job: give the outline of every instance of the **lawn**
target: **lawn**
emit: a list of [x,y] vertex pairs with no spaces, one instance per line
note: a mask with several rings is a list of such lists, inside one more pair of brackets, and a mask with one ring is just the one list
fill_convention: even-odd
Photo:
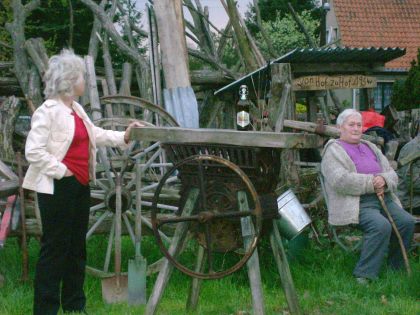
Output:
[[[304,314],[337,315],[420,315],[420,265],[419,256],[413,253],[409,256],[413,273],[410,279],[403,273],[391,272],[385,268],[377,281],[366,286],[357,285],[350,274],[358,256],[345,253],[337,247],[321,246],[311,241],[298,255],[291,259],[291,268],[300,303]],[[207,281],[203,283],[198,310],[191,314],[252,314],[252,305],[246,270],[244,269],[222,280]],[[33,290],[31,282],[25,283],[20,282],[21,270],[21,261],[19,248],[16,239],[9,239],[4,249],[0,251],[0,273],[5,276],[5,285],[0,290],[0,315],[18,315],[31,314]],[[289,314],[272,254],[267,240],[263,240],[259,249],[266,314]],[[132,307],[125,304],[107,305],[102,301],[100,280],[88,275],[85,287],[88,300],[88,311],[90,315],[144,314],[144,306]],[[186,314],[185,306],[190,278],[175,270],[156,313],[161,314]],[[33,279],[35,263],[39,248],[38,242],[32,238],[29,245],[30,269],[30,278]],[[144,246],[148,260],[159,255],[156,249]],[[156,276],[147,279],[149,295]],[[94,252],[99,246],[94,242],[89,242],[90,252]],[[123,264],[127,264],[126,258]]]

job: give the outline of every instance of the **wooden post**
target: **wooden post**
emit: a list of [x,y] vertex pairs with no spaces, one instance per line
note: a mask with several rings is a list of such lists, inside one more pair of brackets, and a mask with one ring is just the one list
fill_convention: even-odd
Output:
[[[162,263],[161,270],[155,283],[152,293],[149,298],[146,308],[145,314],[150,315],[155,314],[158,304],[162,296],[173,269],[173,265],[169,261],[166,257]],[[172,257],[176,257],[177,252],[182,246],[183,241],[187,230],[188,222],[182,222],[178,223],[170,246],[168,252]],[[199,189],[191,189],[189,193],[187,201],[184,207],[183,214],[187,216],[192,212],[199,193]]]
[[182,20],[182,6],[180,0],[154,0],[154,7],[158,28],[159,40],[161,47],[163,70],[165,76],[166,88],[170,89],[178,87],[190,87],[190,82],[188,70],[186,45],[184,33],[184,28]]
[[273,220],[273,229],[270,235],[270,241],[274,256],[277,265],[281,280],[281,282],[286,298],[291,315],[298,315],[302,314],[299,304],[292,277],[290,271],[285,251],[283,246],[281,237],[276,224],[275,220]]
[[152,8],[148,5],[148,15],[149,31],[148,35],[149,39],[149,59],[151,70],[151,74],[153,94],[153,99],[154,103],[161,106],[163,105],[162,98],[162,92],[160,70],[160,60],[158,46],[158,38],[157,33],[156,18]]
[[[193,277],[191,281],[189,294],[187,302],[186,308],[188,311],[192,311],[196,310],[198,303],[201,286],[202,280],[198,278],[194,277]],[[199,246],[197,257],[196,261],[195,272],[202,272],[205,264],[206,259],[204,255],[205,251],[203,246]]]
[[276,132],[282,131],[283,127],[283,121],[286,116],[290,116],[288,108],[293,99],[291,96],[293,94],[292,89],[292,84],[291,69],[290,64],[285,63],[283,64],[275,64],[271,65],[271,76],[272,78],[270,87],[272,96],[270,100],[268,105],[269,117],[269,121],[275,123]]
[[[256,248],[254,252],[250,258],[247,263],[248,275],[250,283],[252,298],[253,306],[253,310],[255,315],[262,315],[265,313],[264,308],[264,300],[263,296],[261,279],[259,262],[258,251]],[[251,221],[250,217],[242,217],[241,220],[241,224],[242,234],[245,252],[251,245],[251,241],[252,237],[255,233]],[[238,199],[239,207],[240,211],[249,211],[249,207],[246,193],[243,191],[238,191]]]
[[[86,70],[87,78],[86,82],[88,89],[89,96],[92,112],[92,118],[93,122],[94,122],[102,118],[100,102],[99,95],[97,87],[96,75],[94,66],[94,62],[92,57],[88,55],[84,59],[86,66]],[[106,156],[106,149],[103,147],[99,147],[98,150],[99,158],[101,162],[105,167],[105,170],[110,187],[114,187],[114,181],[112,180],[113,176],[111,175],[110,168],[110,164]]]
[[317,108],[316,99],[314,95],[314,92],[311,91],[306,93],[310,94],[309,95],[307,99],[308,99],[308,116],[309,121],[313,122],[317,122],[316,121]]

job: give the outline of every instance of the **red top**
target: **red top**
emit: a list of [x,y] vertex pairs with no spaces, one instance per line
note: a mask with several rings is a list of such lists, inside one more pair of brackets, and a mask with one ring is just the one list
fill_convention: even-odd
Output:
[[89,137],[85,126],[82,119],[78,115],[73,112],[72,114],[75,119],[75,130],[73,140],[62,162],[73,173],[76,178],[81,184],[86,185],[89,183]]

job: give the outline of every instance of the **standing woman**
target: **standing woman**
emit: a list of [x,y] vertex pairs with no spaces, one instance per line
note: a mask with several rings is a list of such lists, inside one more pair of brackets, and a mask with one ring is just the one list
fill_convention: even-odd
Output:
[[331,225],[341,225],[356,224],[363,232],[363,241],[360,258],[353,272],[358,282],[364,284],[377,277],[385,257],[388,253],[388,265],[393,269],[400,269],[404,266],[402,254],[396,237],[392,232],[392,228],[381,206],[378,196],[382,196],[401,235],[406,249],[408,249],[414,233],[414,218],[402,208],[401,204],[396,195],[398,179],[397,174],[390,166],[387,159],[375,145],[362,139],[362,118],[360,113],[352,109],[345,109],[337,118],[337,124],[340,129],[340,140],[331,140],[325,145],[321,166],[321,170],[324,177],[329,207],[328,221]]
[[25,150],[26,158],[30,164],[24,180],[23,187],[37,192],[43,230],[40,253],[36,268],[34,287],[34,315],[57,314],[61,305],[64,312],[76,312],[85,313],[86,300],[83,288],[85,275],[86,255],[85,238],[88,226],[90,199],[89,179],[95,180],[96,146],[124,146],[128,143],[130,131],[133,126],[143,126],[137,122],[130,124],[125,132],[107,130],[94,126],[82,107],[74,99],[84,94],[85,84],[85,68],[83,59],[69,50],[64,50],[59,54],[50,58],[47,71],[44,76],[46,101],[32,115],[31,128],[27,138]]

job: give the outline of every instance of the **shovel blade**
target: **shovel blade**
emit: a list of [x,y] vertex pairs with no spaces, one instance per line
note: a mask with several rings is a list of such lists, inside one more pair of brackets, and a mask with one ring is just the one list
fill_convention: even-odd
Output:
[[110,304],[117,303],[126,302],[128,297],[128,279],[126,275],[120,275],[118,284],[118,276],[113,276],[108,278],[102,279],[102,293],[103,299],[106,303]]
[[146,276],[147,264],[146,259],[137,257],[137,258],[129,260],[128,271],[128,303],[131,305],[137,305],[146,304],[147,300],[146,295]]

